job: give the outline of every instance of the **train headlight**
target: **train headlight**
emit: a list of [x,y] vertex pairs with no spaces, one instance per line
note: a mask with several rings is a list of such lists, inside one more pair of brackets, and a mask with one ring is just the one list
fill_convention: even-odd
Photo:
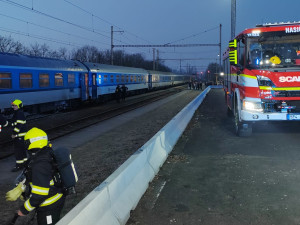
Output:
[[251,111],[262,112],[263,110],[262,106],[260,102],[255,102],[251,101],[243,100],[243,109],[249,111]]

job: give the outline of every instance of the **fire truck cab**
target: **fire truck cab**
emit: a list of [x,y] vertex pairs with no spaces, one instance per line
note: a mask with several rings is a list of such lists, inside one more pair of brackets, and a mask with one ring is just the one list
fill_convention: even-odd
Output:
[[254,28],[246,29],[229,42],[229,46],[227,50],[223,55],[224,75],[224,84],[225,98],[228,108],[229,115],[234,115],[235,132],[239,136],[248,136],[252,134],[252,126],[255,122],[264,121],[289,121],[300,120],[300,22],[295,23],[287,23],[258,25]]

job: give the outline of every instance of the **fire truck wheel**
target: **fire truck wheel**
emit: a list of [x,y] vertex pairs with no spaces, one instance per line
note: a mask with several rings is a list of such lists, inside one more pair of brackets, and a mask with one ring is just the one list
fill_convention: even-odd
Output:
[[228,107],[227,108],[227,116],[229,117],[233,117],[233,113],[231,109]]
[[236,110],[234,119],[235,125],[235,129],[236,135],[240,137],[244,137],[251,136],[252,132],[252,124],[248,123],[243,123],[240,121],[239,120],[239,114],[237,110]]

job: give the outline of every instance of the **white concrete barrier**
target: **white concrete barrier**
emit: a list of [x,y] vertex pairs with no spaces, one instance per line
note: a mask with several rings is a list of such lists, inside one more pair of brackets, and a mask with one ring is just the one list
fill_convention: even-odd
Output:
[[96,188],[58,222],[57,225],[125,225],[130,215],[130,211],[134,209],[142,196],[147,189],[150,182],[163,164],[172,150],[179,138],[182,134],[193,115],[211,88],[208,87],[198,96],[191,102],[155,135],[101,184]]

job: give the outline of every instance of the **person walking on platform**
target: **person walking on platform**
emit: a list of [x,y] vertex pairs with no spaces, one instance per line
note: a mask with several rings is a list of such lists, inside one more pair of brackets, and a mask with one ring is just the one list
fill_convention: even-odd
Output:
[[17,212],[18,216],[25,216],[36,209],[37,217],[37,224],[42,225],[55,224],[59,221],[61,212],[65,202],[66,195],[63,190],[63,183],[60,176],[57,172],[59,168],[55,162],[52,154],[53,150],[50,146],[47,135],[43,130],[34,127],[27,132],[24,139],[25,139],[26,148],[28,149],[29,157],[28,163],[22,174],[16,182],[17,187],[6,193],[6,201],[16,201],[19,197],[25,201],[24,203]]
[[27,131],[26,120],[23,110],[23,104],[21,100],[17,99],[15,99],[12,103],[11,105],[14,111],[14,114],[11,121],[13,129],[13,132],[11,136],[13,140],[14,144],[14,152],[16,160],[16,164],[12,171],[13,172],[19,171],[19,170],[23,169],[24,165],[26,164],[27,158],[27,153],[25,147],[24,141],[24,137]]
[[124,83],[121,88],[121,95],[122,101],[126,101],[125,100],[127,93],[128,87],[124,86],[126,85]]
[[118,84],[115,90],[115,97],[117,102],[119,103],[120,101],[121,93],[121,89],[119,85]]

